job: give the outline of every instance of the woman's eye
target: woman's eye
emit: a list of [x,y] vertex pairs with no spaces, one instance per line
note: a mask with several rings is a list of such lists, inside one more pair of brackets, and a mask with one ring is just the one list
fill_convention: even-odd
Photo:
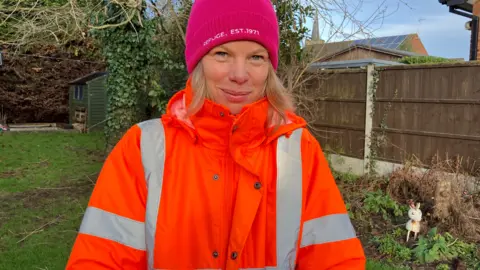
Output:
[[215,55],[221,57],[226,57],[227,55],[227,53],[225,52],[216,52]]
[[256,55],[252,56],[252,59],[256,61],[260,60],[264,60],[264,57],[260,55]]

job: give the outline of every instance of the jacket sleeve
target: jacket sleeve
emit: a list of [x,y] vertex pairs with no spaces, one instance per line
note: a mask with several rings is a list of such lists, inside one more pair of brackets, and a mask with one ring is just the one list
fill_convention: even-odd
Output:
[[302,147],[302,154],[304,207],[302,218],[301,238],[297,258],[297,265],[299,270],[313,269],[317,270],[328,269],[365,269],[366,260],[363,249],[349,218],[345,204],[331,172],[327,161],[317,140],[308,132],[304,132]]
[[69,258],[66,268],[67,270],[88,269],[96,270],[105,269],[146,269],[145,234],[144,228],[147,188],[141,160],[140,145],[141,129],[136,125],[129,129],[113,149],[107,158],[102,168],[91,196]]

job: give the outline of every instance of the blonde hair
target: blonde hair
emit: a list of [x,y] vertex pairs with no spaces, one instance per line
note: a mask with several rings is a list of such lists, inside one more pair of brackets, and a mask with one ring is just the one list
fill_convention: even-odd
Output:
[[[268,124],[271,125],[278,126],[282,121],[286,123],[288,121],[287,112],[294,112],[295,110],[293,99],[287,90],[271,65],[269,65],[269,69],[265,87],[265,96],[266,96],[270,106],[268,119],[269,118]],[[202,64],[200,62],[191,73],[191,82],[193,93],[192,101],[189,105],[187,111],[188,116],[192,115],[199,111],[203,104],[205,98],[211,99],[207,86]]]

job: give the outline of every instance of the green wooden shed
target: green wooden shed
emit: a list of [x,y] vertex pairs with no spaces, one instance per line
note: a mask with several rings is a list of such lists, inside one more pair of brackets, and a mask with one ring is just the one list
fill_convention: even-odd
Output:
[[69,123],[73,125],[84,125],[87,131],[100,130],[104,128],[107,109],[107,103],[106,84],[107,72],[94,72],[77,79],[69,83]]

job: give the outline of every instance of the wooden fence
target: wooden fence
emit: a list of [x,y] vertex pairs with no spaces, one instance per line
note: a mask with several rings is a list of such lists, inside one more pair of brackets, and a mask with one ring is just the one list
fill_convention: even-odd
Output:
[[412,65],[381,67],[369,66],[365,69],[333,71],[325,71],[321,79],[317,80],[312,89],[322,97],[318,104],[317,116],[313,124],[314,128],[321,131],[316,133],[319,140],[325,150],[346,156],[364,160],[373,159],[395,163],[402,163],[414,156],[428,166],[436,156],[442,159],[458,156],[463,158],[463,165],[480,168],[480,63],[462,63],[458,64]]

